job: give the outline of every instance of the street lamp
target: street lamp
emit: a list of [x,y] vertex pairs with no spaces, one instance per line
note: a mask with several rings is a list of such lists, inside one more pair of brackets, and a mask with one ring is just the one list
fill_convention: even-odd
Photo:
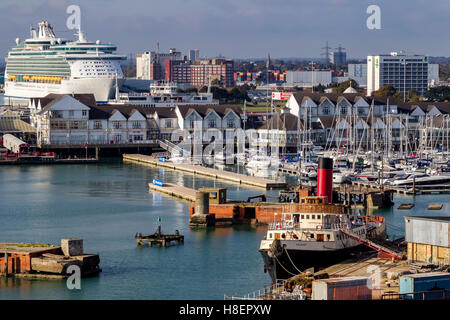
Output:
[[404,67],[404,91],[403,89],[404,93],[404,102],[406,102],[406,67],[407,63],[405,58],[401,63]]
[[311,84],[312,86],[312,92],[314,92],[314,66],[316,63],[312,61],[312,62],[309,63],[310,66],[311,64],[312,80]]

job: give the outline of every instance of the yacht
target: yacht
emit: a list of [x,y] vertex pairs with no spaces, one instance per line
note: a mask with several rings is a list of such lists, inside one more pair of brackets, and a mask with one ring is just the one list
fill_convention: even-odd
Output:
[[350,181],[351,175],[350,173],[341,169],[334,169],[333,172],[333,183],[337,184],[341,184]]
[[246,167],[254,170],[263,169],[269,169],[271,166],[271,158],[267,156],[256,155],[258,156],[256,156],[251,157],[251,158],[246,165]]
[[395,177],[386,181],[385,184],[389,185],[398,186],[412,186],[413,184],[418,185],[428,185],[445,184],[450,183],[450,176],[446,175],[431,175],[423,173],[417,173],[412,174],[408,174],[400,176]]
[[29,38],[23,41],[16,39],[16,44],[8,54],[6,59],[5,82],[5,96],[17,101],[28,102],[29,98],[41,98],[51,94],[93,94],[98,103],[106,103],[108,99],[118,94],[116,89],[125,81],[120,64],[126,57],[114,53],[118,48],[113,44],[104,44],[99,41],[91,42],[86,39],[84,34],[79,28],[77,40],[71,41],[56,37],[52,27],[48,21],[38,22],[38,30],[31,28]]

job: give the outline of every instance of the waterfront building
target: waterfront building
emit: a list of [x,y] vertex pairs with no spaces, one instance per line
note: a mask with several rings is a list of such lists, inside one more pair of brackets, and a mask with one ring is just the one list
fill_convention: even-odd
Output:
[[70,41],[56,37],[51,26],[47,21],[39,22],[39,30],[31,29],[31,37],[21,42],[19,38],[16,39],[16,45],[8,54],[5,75],[5,96],[23,101],[26,105],[29,98],[44,97],[51,93],[62,94],[92,93],[97,102],[105,102],[114,95],[114,87],[117,82],[119,86],[124,82],[124,76],[119,62],[127,57],[114,54],[118,47],[112,44],[103,44],[98,40],[94,43],[87,40],[82,31],[78,29],[78,40]]
[[[30,99],[29,106],[31,114],[32,124],[36,127],[37,133],[38,145],[53,144],[65,145],[104,144],[119,144],[156,143],[160,139],[171,140],[175,130],[186,129],[191,132],[194,130],[219,129],[225,137],[226,129],[234,129],[241,128],[241,107],[229,105],[214,105],[208,106],[198,105],[167,107],[147,107],[132,105],[98,105],[91,95],[50,95],[44,98]],[[195,121],[199,122],[194,125]]]
[[407,256],[409,261],[414,262],[432,263],[439,265],[450,265],[450,245],[449,241],[450,223],[450,217],[444,217],[433,216],[423,217],[417,217],[407,216],[404,217],[405,225],[405,240],[407,243]]
[[31,142],[36,140],[36,128],[32,126],[28,123],[22,120],[19,112],[11,110],[5,108],[0,110],[0,139],[1,141],[4,134],[12,134],[27,142]]
[[375,140],[380,144],[390,143],[393,149],[399,150],[401,145],[410,144],[408,149],[433,145],[448,148],[450,103],[446,102],[421,102],[417,103],[409,102],[398,102],[391,98],[375,97],[369,97],[356,93],[345,93],[341,94],[297,92],[291,95],[286,104],[284,111],[298,117],[305,125],[306,138],[316,144],[321,145],[330,144],[334,146],[341,144],[347,139],[358,145],[361,140],[361,147],[369,147],[373,134]]
[[374,105],[374,116],[380,116],[389,113],[397,113],[397,102],[393,99],[388,100],[387,98],[379,97],[367,97],[358,93],[345,93],[341,94],[327,93],[312,93],[304,92],[297,92],[291,95],[286,104],[286,108],[288,108],[289,112],[301,118],[311,118],[313,122],[319,117],[335,117],[339,116],[343,117],[350,116],[368,116],[372,102]]
[[367,95],[370,96],[373,92],[386,85],[392,85],[398,92],[403,93],[405,97],[409,90],[415,90],[422,96],[425,94],[428,88],[428,57],[421,55],[409,55],[399,52],[391,52],[390,54],[372,55],[367,57]]

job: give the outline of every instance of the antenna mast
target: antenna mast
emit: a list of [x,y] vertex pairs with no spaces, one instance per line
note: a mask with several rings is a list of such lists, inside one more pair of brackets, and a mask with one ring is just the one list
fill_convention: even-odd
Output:
[[328,42],[327,40],[326,42],[326,46],[320,49],[322,49],[326,51],[320,55],[325,55],[324,61],[326,66],[328,67],[330,64],[330,54],[329,50],[333,48],[329,47]]

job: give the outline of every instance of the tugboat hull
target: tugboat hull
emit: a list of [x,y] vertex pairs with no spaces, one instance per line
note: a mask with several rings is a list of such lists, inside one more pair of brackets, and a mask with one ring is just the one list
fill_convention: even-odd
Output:
[[280,252],[274,254],[269,250],[260,250],[264,263],[264,271],[269,273],[273,283],[277,282],[279,280],[285,280],[304,271],[309,268],[314,268],[316,272],[321,268],[325,268],[350,258],[355,252],[362,251],[367,251],[367,247],[358,244],[357,246],[344,248],[335,250],[323,250],[319,251],[313,250],[283,250]]

